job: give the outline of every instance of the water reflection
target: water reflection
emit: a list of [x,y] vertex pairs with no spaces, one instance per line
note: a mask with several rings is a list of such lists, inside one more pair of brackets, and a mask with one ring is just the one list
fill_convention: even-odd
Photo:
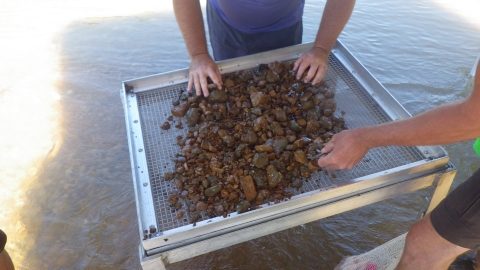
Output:
[[[9,235],[8,249],[18,269],[134,269],[139,268],[137,250],[139,239],[123,112],[119,97],[120,81],[188,67],[188,55],[171,10],[171,2],[141,0],[132,2],[104,1],[44,1],[20,0],[0,3],[0,39],[9,41],[0,43],[0,150],[0,225]],[[355,13],[341,37],[345,44],[409,111],[415,114],[434,106],[466,96],[471,90],[467,76],[479,48],[480,25],[470,15],[461,17],[434,3],[447,1],[390,1],[378,3],[358,1]],[[282,269],[330,269],[345,255],[364,252],[404,232],[418,216],[419,211],[425,208],[428,190],[370,206],[258,239],[173,265],[168,269],[223,269],[255,267]],[[477,166],[470,163],[475,158],[469,142],[446,147],[459,171],[456,184],[464,180]],[[312,41],[316,33],[324,2],[307,1],[304,42]]]

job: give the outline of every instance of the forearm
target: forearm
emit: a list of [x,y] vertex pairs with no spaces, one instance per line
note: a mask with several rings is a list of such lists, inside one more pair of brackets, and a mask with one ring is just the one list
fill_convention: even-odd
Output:
[[191,58],[197,55],[205,53],[208,54],[206,42],[205,32],[201,8],[200,5],[199,0],[173,0],[174,12],[179,26],[185,41],[190,58]]
[[364,143],[369,148],[392,145],[402,145],[406,146],[419,145],[428,145],[447,144],[480,137],[480,64],[477,67],[473,91],[467,99],[444,105],[404,120],[385,124],[377,126],[367,127],[359,129],[360,141]]
[[353,10],[355,4],[355,0],[328,0],[325,6],[320,26],[314,43],[314,47],[318,47],[329,54],[334,45],[337,39],[344,27],[348,21]]
[[428,111],[411,118],[396,122],[389,123],[377,126],[367,127],[359,129],[360,140],[369,148],[392,145],[412,146],[421,145],[432,145],[447,144],[480,137],[480,120],[478,117],[480,114],[480,110],[475,108],[472,105],[470,100],[465,100],[448,104]]

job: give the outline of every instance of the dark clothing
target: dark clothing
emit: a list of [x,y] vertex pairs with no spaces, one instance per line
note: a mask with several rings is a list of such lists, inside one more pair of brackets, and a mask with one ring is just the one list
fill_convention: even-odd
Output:
[[0,231],[0,253],[3,252],[4,248],[6,244],[7,238],[6,234],[1,230]]
[[276,31],[284,29],[291,26],[301,20],[304,10],[305,0],[234,0],[209,0],[212,9],[215,10],[219,17],[229,25],[244,33],[253,34]]
[[470,249],[476,249],[480,248],[480,168],[467,180],[450,193],[432,212],[430,216],[434,228],[440,236],[452,243],[459,246]]
[[298,44],[302,43],[303,25],[301,20],[291,26],[281,30],[255,34],[249,34],[236,29],[224,21],[216,12],[207,0],[207,18],[209,30],[210,41],[213,51],[214,60],[218,61],[276,49]]

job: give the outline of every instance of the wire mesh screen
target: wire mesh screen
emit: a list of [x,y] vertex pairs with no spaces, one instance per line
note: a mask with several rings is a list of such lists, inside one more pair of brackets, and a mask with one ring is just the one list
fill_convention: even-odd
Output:
[[[147,157],[148,169],[159,231],[166,231],[189,224],[188,216],[177,217],[178,212],[167,200],[168,196],[177,190],[172,181],[164,179],[164,173],[175,171],[175,163],[171,160],[181,149],[176,143],[176,136],[186,136],[187,129],[178,129],[173,126],[179,122],[178,118],[173,120],[174,124],[170,129],[164,130],[160,128],[171,114],[172,100],[180,95],[181,91],[186,91],[186,83],[143,92],[137,94],[138,108],[140,116],[144,143]],[[380,124],[391,120],[384,111],[368,93],[353,77],[333,55],[330,58],[330,65],[325,77],[325,81],[335,93],[335,99],[337,104],[336,115],[342,113],[347,127],[351,129],[363,126]],[[288,191],[295,195],[306,192],[329,188],[335,188],[336,184],[345,181],[383,171],[425,159],[416,147],[385,147],[370,150],[359,165],[350,170],[329,172],[321,171],[314,172],[309,179],[305,179],[304,183],[300,189],[291,189]],[[204,215],[203,219],[208,219]]]

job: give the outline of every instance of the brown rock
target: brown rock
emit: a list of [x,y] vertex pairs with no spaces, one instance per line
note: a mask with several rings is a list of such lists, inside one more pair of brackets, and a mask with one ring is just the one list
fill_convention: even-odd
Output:
[[321,168],[318,165],[318,161],[316,160],[311,160],[308,164],[308,166],[307,164],[308,169],[313,170],[317,170]]
[[299,126],[304,127],[308,124],[307,123],[305,119],[299,118],[301,119],[297,119],[296,121]]
[[287,117],[285,111],[281,108],[277,108],[279,107],[272,109],[272,114],[274,115],[276,120],[280,122],[282,122],[287,121]]
[[218,216],[222,215],[224,211],[224,207],[221,205],[217,205],[214,207],[214,211],[217,216]]
[[300,169],[300,172],[303,177],[307,178],[311,176],[312,172],[311,170],[306,167],[302,166]]
[[306,156],[306,155],[302,150],[299,150],[295,151],[294,155],[294,159],[298,162],[303,164],[307,164],[309,160],[308,159]]
[[189,104],[187,102],[183,102],[177,106],[172,107],[171,111],[172,115],[177,117],[181,117],[185,116],[189,108]]
[[183,188],[183,182],[178,179],[176,179],[175,178],[174,183],[177,188],[177,189],[182,190]]
[[273,147],[265,145],[256,145],[255,147],[255,151],[259,153],[268,152],[273,152]]
[[206,203],[202,202],[198,202],[196,205],[196,207],[197,209],[202,211],[207,209],[208,205]]
[[230,79],[226,79],[224,85],[224,86],[228,88],[234,86],[234,81]]
[[276,170],[276,169],[273,165],[269,165],[267,168],[267,175],[269,187],[273,188],[277,186],[284,178],[282,174]]
[[253,180],[251,176],[245,176],[240,179],[240,183],[245,195],[247,200],[250,201],[254,200],[256,198],[257,194]]
[[251,92],[250,95],[251,102],[254,107],[256,107],[262,104],[266,104],[267,103],[269,99],[267,95],[262,92]]
[[208,98],[209,102],[214,103],[221,102],[225,102],[227,99],[228,98],[226,92],[221,90],[215,90],[211,92],[209,97]]
[[266,130],[268,126],[268,123],[265,117],[261,116],[255,119],[253,129],[254,132],[258,132],[264,130]]
[[166,130],[170,129],[170,124],[168,122],[164,122],[166,123],[162,124],[161,129]]
[[257,168],[261,168],[267,165],[269,160],[268,155],[267,153],[256,153],[253,158],[252,162]]

